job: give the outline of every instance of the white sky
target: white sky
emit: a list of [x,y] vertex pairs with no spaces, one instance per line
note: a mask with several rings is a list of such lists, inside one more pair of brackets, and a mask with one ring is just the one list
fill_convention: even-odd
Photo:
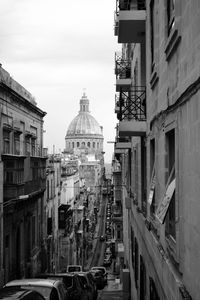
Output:
[[65,136],[68,126],[79,110],[79,102],[85,87],[87,96],[90,101],[90,112],[104,129],[104,141],[105,161],[110,163],[112,156],[113,144],[108,144],[107,141],[114,141],[117,119],[114,111],[115,97],[114,53],[121,48],[114,34],[114,20],[115,0],[6,0],[0,0],[0,62],[5,70],[9,72],[11,76],[28,90],[36,99],[39,108],[47,112],[44,121],[44,146],[49,148],[49,152],[52,153],[54,144],[56,151],[63,150],[65,146]]

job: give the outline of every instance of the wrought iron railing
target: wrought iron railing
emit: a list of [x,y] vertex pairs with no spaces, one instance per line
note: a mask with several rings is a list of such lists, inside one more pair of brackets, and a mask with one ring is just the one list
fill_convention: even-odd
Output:
[[115,69],[116,79],[126,79],[131,77],[131,60],[129,59],[124,59],[121,54],[116,52],[115,55]]
[[125,120],[129,120],[146,121],[146,87],[142,86],[138,86],[134,87],[131,87],[129,92],[120,92],[116,101],[116,103],[119,103],[119,112],[117,113],[117,117],[119,121]]

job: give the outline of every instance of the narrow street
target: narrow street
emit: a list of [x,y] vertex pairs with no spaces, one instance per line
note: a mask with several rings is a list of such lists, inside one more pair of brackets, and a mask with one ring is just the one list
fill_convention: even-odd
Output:
[[[100,241],[99,237],[102,235],[105,235],[106,212],[106,208],[108,203],[108,198],[107,196],[103,196],[98,217],[98,221],[96,229],[96,237],[97,237],[94,241],[94,254],[91,261],[90,266],[90,268],[94,266],[103,266],[104,253],[105,249],[105,240],[104,242]],[[113,265],[112,263],[110,267],[106,267],[108,275],[108,283],[103,289],[98,291],[98,300],[111,300],[126,299],[123,294],[122,285],[120,282],[120,280],[117,276],[113,274]]]

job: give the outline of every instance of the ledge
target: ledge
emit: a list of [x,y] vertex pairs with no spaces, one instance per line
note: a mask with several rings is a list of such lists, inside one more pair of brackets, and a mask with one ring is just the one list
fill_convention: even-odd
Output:
[[177,48],[181,40],[181,36],[178,34],[178,30],[174,28],[171,33],[169,37],[168,38],[165,48],[166,60],[169,61],[171,57]]

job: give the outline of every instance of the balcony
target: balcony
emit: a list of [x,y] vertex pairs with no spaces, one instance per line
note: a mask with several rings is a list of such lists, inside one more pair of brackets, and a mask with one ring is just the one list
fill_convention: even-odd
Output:
[[44,192],[44,191],[46,188],[46,179],[40,178],[36,178],[38,179],[34,179],[25,183],[24,188],[24,195],[23,195],[20,197],[25,196],[23,197],[27,196],[27,198],[29,198],[40,193],[40,192]]
[[[130,120],[132,121],[123,121],[119,122],[119,135],[122,136],[145,136],[146,134],[146,121],[141,121],[139,122],[135,120]],[[118,149],[121,150],[122,152],[122,149]]]
[[146,9],[145,11],[145,0],[116,0],[115,24],[115,35],[118,35],[118,43],[141,43],[144,41],[145,31]]
[[116,83],[116,90],[117,92],[124,91],[129,91],[131,84],[131,60],[129,59],[124,59],[121,54],[122,53],[115,53],[115,65]]
[[3,153],[2,158],[4,164],[3,177],[3,190],[4,200],[6,201],[10,199],[16,198],[20,195],[23,194],[24,188],[24,161],[25,157],[21,156],[17,156],[9,154],[4,154]]
[[131,120],[142,121],[146,121],[146,87],[142,86],[134,86],[127,92],[120,92],[116,101],[118,103],[119,107],[119,112],[117,113],[117,117],[119,121],[126,120],[130,121]]
[[115,145],[115,149],[131,149],[131,142],[117,142]]
[[19,196],[24,194],[24,184],[16,184],[18,183],[12,184],[6,184],[5,182],[4,186],[4,190],[3,193],[4,201],[9,201],[7,200],[18,198]]

